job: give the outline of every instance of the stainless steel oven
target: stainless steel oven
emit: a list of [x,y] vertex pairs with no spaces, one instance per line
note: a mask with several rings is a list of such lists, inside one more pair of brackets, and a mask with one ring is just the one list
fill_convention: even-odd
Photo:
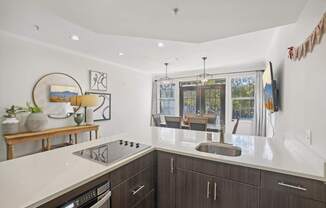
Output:
[[110,208],[111,195],[111,191],[110,182],[106,182],[102,183],[91,189],[86,191],[85,192],[70,200],[64,204],[58,207],[61,208]]

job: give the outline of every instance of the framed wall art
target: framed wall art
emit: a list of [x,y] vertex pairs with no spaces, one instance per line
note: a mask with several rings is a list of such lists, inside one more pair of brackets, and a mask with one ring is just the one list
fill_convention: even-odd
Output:
[[96,92],[87,92],[84,94],[89,95],[94,95],[98,96],[98,105],[93,107],[93,113],[94,121],[100,121],[111,120],[111,95],[110,93]]
[[90,70],[89,75],[89,81],[90,87],[89,85],[90,90],[95,91],[107,91],[108,87],[108,78],[107,73],[103,72],[96,71]]
[[82,95],[83,93],[81,86],[77,80],[71,76],[64,73],[56,72],[47,74],[41,77],[35,84],[32,91],[32,97],[34,105],[38,107],[42,108],[43,112],[50,118],[57,119],[65,119],[73,115],[80,107],[74,109],[70,102],[70,98],[76,96]]

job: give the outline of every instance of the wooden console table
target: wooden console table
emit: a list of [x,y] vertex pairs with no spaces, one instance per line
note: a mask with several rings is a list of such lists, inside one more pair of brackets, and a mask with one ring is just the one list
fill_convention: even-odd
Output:
[[[5,140],[7,145],[7,159],[13,159],[14,155],[14,147],[13,145],[21,143],[29,142],[31,141],[42,140],[42,151],[51,149],[51,143],[50,139],[54,138],[55,137],[69,135],[70,143],[73,144],[72,137],[73,134],[75,139],[75,145],[77,142],[77,136],[79,133],[88,132],[90,133],[90,140],[92,140],[92,131],[96,132],[95,133],[95,137],[97,140],[98,136],[98,132],[99,126],[97,125],[81,125],[79,126],[73,126],[57,128],[49,129],[43,131],[37,132],[28,132],[8,135],[4,135]],[[45,144],[45,139],[47,142],[46,146]]]

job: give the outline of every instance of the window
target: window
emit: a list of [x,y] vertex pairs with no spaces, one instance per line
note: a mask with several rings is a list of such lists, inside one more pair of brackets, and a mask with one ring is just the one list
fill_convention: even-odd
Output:
[[160,85],[160,114],[165,115],[175,115],[176,111],[175,110],[175,84],[172,84],[168,86]]
[[231,79],[232,107],[232,119],[235,119],[239,117],[240,119],[245,120],[252,120],[254,116],[255,94],[255,77],[253,76],[243,76],[245,77],[241,77],[233,78]]
[[210,80],[209,79],[204,89],[204,99],[205,107],[204,111],[206,114],[215,113],[219,114],[219,116],[222,109],[224,112],[225,98],[225,79],[214,79]]
[[191,113],[196,113],[196,90],[184,90],[183,93],[183,112],[184,114]]

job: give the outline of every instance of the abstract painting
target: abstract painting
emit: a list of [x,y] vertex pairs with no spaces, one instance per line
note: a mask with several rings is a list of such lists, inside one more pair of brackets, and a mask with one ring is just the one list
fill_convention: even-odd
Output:
[[49,101],[51,102],[62,103],[66,103],[70,102],[70,98],[78,95],[78,89],[74,86],[56,85],[52,85],[50,86]]
[[99,101],[97,106],[93,107],[94,117],[94,121],[98,121],[111,120],[111,94],[109,93],[104,93],[90,92],[86,92],[85,94],[98,96],[98,99]]
[[107,73],[95,71],[90,70],[90,90],[101,91],[107,91],[108,80],[107,77]]

